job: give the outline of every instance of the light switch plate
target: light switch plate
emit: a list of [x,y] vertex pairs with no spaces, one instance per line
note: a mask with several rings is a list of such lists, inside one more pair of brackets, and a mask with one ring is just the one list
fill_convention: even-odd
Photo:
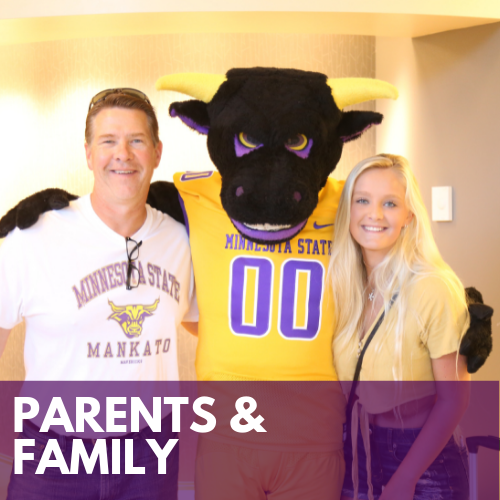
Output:
[[432,187],[432,221],[452,221],[452,213],[453,209],[452,204],[452,187],[448,186],[443,187]]

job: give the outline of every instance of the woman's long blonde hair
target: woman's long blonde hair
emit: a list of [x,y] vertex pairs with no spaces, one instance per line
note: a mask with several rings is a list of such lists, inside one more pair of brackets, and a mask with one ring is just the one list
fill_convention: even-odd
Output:
[[[382,154],[364,160],[357,164],[348,176],[340,200],[335,222],[335,231],[329,268],[329,277],[332,287],[335,306],[335,331],[334,346],[338,343],[344,346],[351,343],[353,337],[357,338],[363,326],[363,313],[366,303],[367,276],[360,246],[352,237],[349,229],[354,185],[361,174],[369,169],[392,169],[400,176],[406,191],[405,198],[406,207],[414,214],[410,223],[403,229],[395,244],[380,264],[373,270],[370,282],[382,294],[386,313],[387,331],[391,336],[396,348],[396,358],[393,367],[394,380],[402,380],[402,349],[404,330],[404,320],[408,312],[408,291],[417,280],[429,276],[438,277],[447,285],[452,297],[465,308],[466,304],[464,288],[457,276],[443,260],[434,240],[428,215],[415,178],[406,159],[401,156]],[[396,314],[387,315],[390,307],[391,298],[397,294]],[[385,338],[378,338],[376,344],[380,348]]]

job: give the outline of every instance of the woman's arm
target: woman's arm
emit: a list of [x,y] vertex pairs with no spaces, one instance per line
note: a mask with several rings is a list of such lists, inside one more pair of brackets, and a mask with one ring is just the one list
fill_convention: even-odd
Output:
[[470,392],[470,376],[467,372],[467,359],[463,356],[457,356],[456,352],[432,360],[432,367],[435,380],[437,393],[436,402],[429,415],[421,431],[407,455],[385,488],[379,500],[413,500],[415,486],[420,477],[436,458],[443,449],[453,433],[468,405]]

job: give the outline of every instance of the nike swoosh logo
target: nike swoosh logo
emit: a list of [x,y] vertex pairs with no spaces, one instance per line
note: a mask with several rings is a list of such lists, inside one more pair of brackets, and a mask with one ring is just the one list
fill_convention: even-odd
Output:
[[331,224],[320,225],[315,221],[313,225],[314,229],[321,229],[331,226],[335,225],[333,223]]

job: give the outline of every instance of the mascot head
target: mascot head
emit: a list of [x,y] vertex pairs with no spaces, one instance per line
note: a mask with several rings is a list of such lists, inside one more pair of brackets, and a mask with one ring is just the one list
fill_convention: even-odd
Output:
[[197,99],[173,103],[170,107],[170,115],[181,119],[186,125],[207,136],[208,151],[212,160],[222,177],[221,201],[224,208],[237,230],[246,238],[259,243],[279,243],[293,238],[304,226],[318,203],[318,194],[340,159],[344,143],[357,138],[372,125],[380,124],[383,117],[380,113],[361,111],[342,112],[345,106],[377,98],[397,98],[397,90],[388,83],[369,79],[328,79],[324,74],[288,69],[262,68],[231,69],[226,75],[186,74],[168,75],[158,80],[156,89],[179,91]]

